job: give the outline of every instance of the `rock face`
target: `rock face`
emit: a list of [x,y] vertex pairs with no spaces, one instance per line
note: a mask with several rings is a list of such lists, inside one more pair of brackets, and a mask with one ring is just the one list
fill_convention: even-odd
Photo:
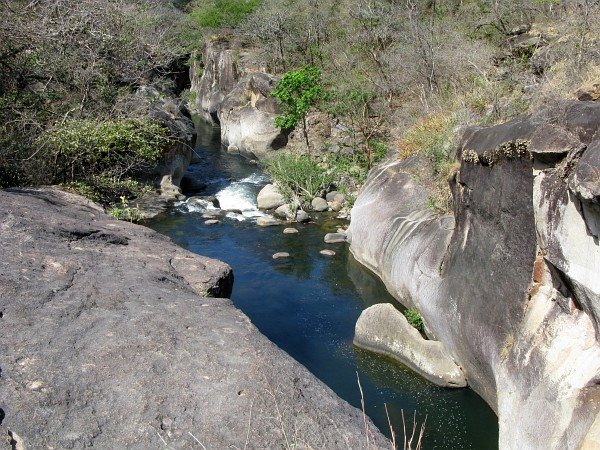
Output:
[[499,414],[501,448],[592,448],[600,442],[600,416],[597,412],[600,392],[596,381],[600,375],[600,346],[598,339],[600,303],[598,226],[600,222],[598,164],[600,103],[569,101],[554,106],[545,113],[488,128],[466,130],[457,152],[461,165],[450,181],[454,203],[454,214],[438,217],[426,208],[429,192],[417,181],[431,175],[422,172],[427,163],[414,157],[401,162],[389,159],[373,170],[354,206],[348,235],[354,257],[380,275],[391,293],[406,305],[418,308],[425,320],[431,337],[442,342],[455,362],[461,366],[469,383]]
[[[0,384],[0,431],[3,443],[10,448],[192,448],[199,441],[207,448],[249,447],[258,448],[304,445],[314,448],[365,448],[363,413],[339,399],[310,373],[267,340],[229,300],[205,296],[228,296],[233,279],[228,265],[181,250],[164,237],[144,227],[109,219],[98,207],[77,196],[50,189],[0,191],[0,324],[1,371]],[[372,441],[377,448],[390,447],[371,423]]]
[[288,141],[287,134],[274,126],[275,119],[280,112],[277,100],[270,95],[276,84],[276,78],[268,74],[252,70],[245,71],[237,64],[235,53],[229,46],[228,40],[220,38],[210,41],[205,47],[202,60],[196,60],[191,69],[192,91],[196,93],[196,107],[200,115],[206,120],[221,127],[221,140],[231,153],[239,153],[249,158],[265,158],[268,154],[285,146]]
[[439,341],[425,340],[415,328],[410,325],[404,315],[397,310],[394,306],[388,303],[373,305],[362,312],[357,322],[355,329],[354,344],[362,348],[387,355],[401,362],[414,370],[430,381],[442,387],[465,387],[467,383],[462,372],[449,355],[447,351]]

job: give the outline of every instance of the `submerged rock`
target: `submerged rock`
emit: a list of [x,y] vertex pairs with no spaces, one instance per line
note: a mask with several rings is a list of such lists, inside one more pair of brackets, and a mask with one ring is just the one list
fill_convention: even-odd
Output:
[[329,244],[336,243],[342,243],[346,241],[346,235],[341,233],[327,233],[324,238],[324,242]]
[[389,303],[373,305],[362,312],[356,324],[354,340],[354,344],[362,348],[387,355],[401,362],[438,386],[458,388],[467,386],[465,377],[460,368],[453,360],[440,341],[425,340],[418,331],[409,324],[405,316]]
[[278,252],[272,255],[272,257],[273,259],[288,258],[290,257],[290,254],[286,252]]
[[204,222],[205,225],[213,225],[222,223],[219,221],[221,220],[213,219],[209,219]]
[[298,232],[298,230],[294,228],[285,228],[283,231],[284,234],[297,234]]
[[270,216],[262,216],[257,218],[256,222],[258,226],[264,227],[273,226],[281,224],[281,221],[278,220]]
[[319,252],[321,255],[328,256],[335,256],[336,254],[336,252],[332,250],[326,249],[324,249]]

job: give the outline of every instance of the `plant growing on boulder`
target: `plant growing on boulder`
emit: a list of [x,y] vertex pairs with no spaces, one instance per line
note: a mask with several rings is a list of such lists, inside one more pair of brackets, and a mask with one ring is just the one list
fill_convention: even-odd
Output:
[[424,332],[424,326],[422,317],[418,310],[413,308],[409,308],[411,309],[406,309],[403,313],[407,319],[408,323],[422,333]]
[[299,69],[285,73],[284,75],[271,95],[279,99],[282,109],[282,114],[275,119],[275,126],[285,130],[291,130],[300,123],[302,124],[303,132],[308,153],[310,149],[307,129],[306,116],[310,109],[323,94],[323,90],[321,86],[321,73],[317,68],[310,66],[306,66]]

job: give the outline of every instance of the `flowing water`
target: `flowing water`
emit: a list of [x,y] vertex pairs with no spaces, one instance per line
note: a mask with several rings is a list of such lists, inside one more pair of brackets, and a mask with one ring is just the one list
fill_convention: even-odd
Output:
[[[199,136],[196,150],[202,161],[190,166],[189,173],[208,185],[201,195],[216,195],[223,209],[234,209],[217,225],[205,225],[201,213],[215,208],[208,201],[190,200],[176,204],[168,214],[149,223],[151,227],[171,237],[174,242],[193,252],[225,261],[232,266],[235,278],[232,300],[268,338],[305,366],[340,396],[360,409],[361,399],[357,381],[357,371],[363,389],[366,412],[383,433],[390,435],[385,405],[396,434],[402,435],[402,409],[408,425],[412,425],[414,413],[419,424],[426,420],[424,449],[496,449],[498,440],[498,420],[488,406],[470,389],[451,390],[435,386],[394,361],[356,348],[352,344],[355,323],[362,310],[375,303],[388,302],[402,309],[386,290],[380,280],[354,260],[345,244],[323,244],[324,235],[348,223],[321,215],[316,222],[304,225],[296,224],[299,234],[284,235],[280,226],[264,228],[255,226],[255,218],[262,214],[256,207],[256,194],[269,180],[259,169],[238,156],[228,154],[221,149],[219,131],[199,122]],[[336,250],[335,257],[321,256],[318,251],[325,248]],[[273,260],[272,254],[283,251],[291,254],[290,258]]]

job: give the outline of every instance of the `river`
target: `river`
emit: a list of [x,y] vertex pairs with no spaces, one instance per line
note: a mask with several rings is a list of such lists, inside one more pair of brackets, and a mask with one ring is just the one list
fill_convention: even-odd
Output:
[[[305,366],[341,397],[360,409],[361,399],[357,381],[357,372],[363,389],[366,412],[384,434],[390,435],[385,404],[396,434],[402,436],[402,410],[411,426],[414,413],[419,424],[426,420],[424,449],[498,449],[498,418],[479,396],[469,389],[446,389],[435,386],[393,360],[355,348],[352,344],[355,323],[362,310],[376,303],[389,302],[402,309],[401,305],[392,298],[378,278],[356,262],[348,250],[347,244],[323,244],[324,235],[348,224],[325,214],[318,216],[315,223],[293,225],[300,231],[296,234],[282,234],[283,226],[262,228],[255,225],[255,218],[263,213],[256,209],[256,194],[269,180],[260,169],[240,156],[227,154],[221,147],[219,130],[198,121],[198,140],[195,149],[201,161],[190,166],[189,174],[208,185],[199,195],[215,195],[223,208],[237,209],[242,212],[228,213],[217,225],[206,225],[202,214],[213,205],[192,200],[175,204],[169,213],[149,222],[148,226],[170,237],[176,243],[193,252],[227,262],[233,269],[235,278],[232,300],[268,338]],[[337,252],[333,257],[322,256],[318,252],[326,247]],[[289,252],[290,258],[273,260],[272,255],[277,252]]]

